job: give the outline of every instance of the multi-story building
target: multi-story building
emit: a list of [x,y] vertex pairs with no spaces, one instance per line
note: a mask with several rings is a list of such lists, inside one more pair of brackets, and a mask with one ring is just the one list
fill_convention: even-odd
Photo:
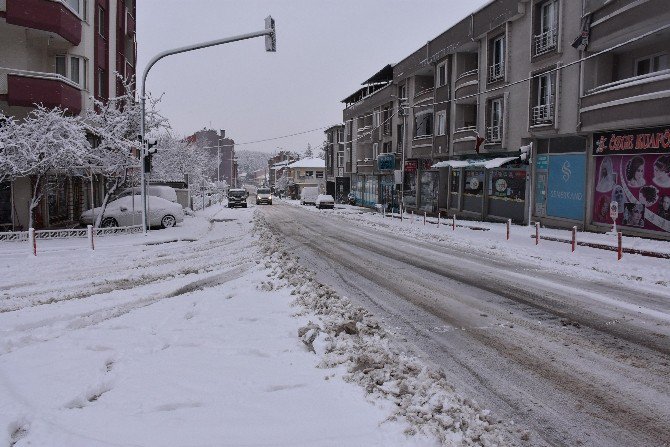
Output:
[[[539,220],[548,225],[607,229],[612,223],[607,205],[618,202],[617,224],[630,234],[670,235],[670,112],[668,108],[670,59],[667,43],[670,31],[670,13],[662,1],[604,0],[499,0],[489,2],[393,66],[388,96],[380,100],[385,85],[367,93],[364,87],[345,100],[345,156],[351,150],[352,189],[360,191],[360,174],[369,175],[364,160],[378,155],[369,147],[375,142],[367,133],[377,109],[389,99],[393,102],[391,125],[393,151],[402,159],[403,203],[409,209],[446,212],[479,219]],[[365,177],[362,189],[368,194],[362,204],[382,203],[381,180]],[[530,165],[518,158],[520,148],[532,147]]]
[[224,181],[231,186],[235,186],[238,177],[237,168],[237,160],[235,157],[235,144],[234,140],[226,137],[225,130],[216,131],[211,129],[204,129],[187,138],[188,140],[208,151],[213,162],[213,168],[209,173],[211,181]]
[[324,150],[325,154],[326,169],[325,173],[326,177],[326,192],[336,198],[346,197],[350,190],[350,177],[345,175],[345,150],[344,133],[345,125],[339,124],[325,130],[326,138],[326,142]]
[[[135,18],[135,0],[0,0],[0,113],[20,119],[26,116],[36,103],[65,109],[72,114],[79,114],[92,106],[92,97],[103,100],[122,92],[123,82],[117,77],[117,73],[127,79],[135,76],[136,49]],[[76,221],[81,210],[99,202],[104,194],[101,181],[88,177],[51,176],[48,180],[43,202],[36,211],[37,227],[48,227]],[[26,228],[28,219],[28,206],[31,179],[24,178],[0,185],[0,202],[11,206],[0,206],[0,225],[16,228]]]
[[325,160],[318,158],[305,158],[289,164],[286,167],[290,185],[291,195],[293,198],[297,198],[305,187],[318,187],[321,194],[326,194],[325,167]]
[[396,185],[394,171],[399,162],[393,149],[393,136],[392,129],[394,112],[393,65],[387,65],[369,79],[362,83],[363,87],[341,101],[346,105],[343,115],[345,123],[343,161],[345,174],[351,175],[351,189],[354,193],[358,203],[368,206],[383,203],[391,205],[396,199]]

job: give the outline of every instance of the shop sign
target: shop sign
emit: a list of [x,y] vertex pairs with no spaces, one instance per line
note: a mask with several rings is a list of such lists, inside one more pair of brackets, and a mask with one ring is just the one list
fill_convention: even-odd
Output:
[[405,163],[405,172],[410,172],[414,173],[417,171],[418,165],[418,161],[416,160],[406,160]]
[[593,155],[622,154],[653,153],[670,153],[670,126],[652,128],[631,130],[615,131],[604,133],[595,133],[593,139]]
[[547,216],[578,220],[583,220],[584,215],[585,197],[585,168],[586,158],[585,154],[562,154],[558,155],[550,155],[548,164],[547,203]]
[[610,209],[610,202],[617,202],[618,216],[616,220],[617,225],[649,230],[670,232],[670,154],[610,155],[596,158],[596,173],[594,181],[594,197],[593,222],[611,224]]
[[395,155],[391,153],[386,153],[378,155],[377,160],[378,166],[378,170],[382,171],[385,170],[395,170]]
[[548,155],[537,155],[536,168],[539,171],[546,171],[548,168],[548,159],[549,161]]

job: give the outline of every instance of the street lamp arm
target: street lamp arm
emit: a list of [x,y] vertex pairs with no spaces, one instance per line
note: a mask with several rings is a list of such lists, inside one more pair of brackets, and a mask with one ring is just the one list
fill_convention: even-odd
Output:
[[160,60],[168,56],[187,52],[210,47],[233,42],[264,36],[271,36],[276,32],[271,29],[263,29],[265,30],[224,38],[200,43],[173,49],[164,51],[158,54],[152,58],[144,70],[142,80],[142,90],[141,95],[143,99],[145,96],[145,91],[146,79],[151,68]]

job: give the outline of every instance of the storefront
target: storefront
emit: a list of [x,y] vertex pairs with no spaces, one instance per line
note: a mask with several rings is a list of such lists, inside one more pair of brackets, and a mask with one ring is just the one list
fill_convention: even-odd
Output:
[[488,205],[487,216],[492,217],[506,219],[511,219],[515,222],[520,223],[524,221],[524,217],[526,193],[527,167],[519,164],[515,164],[505,168],[498,168],[489,170],[487,178],[488,198]]
[[373,207],[378,203],[378,194],[379,190],[378,185],[379,181],[378,176],[372,175],[352,175],[352,190],[355,196],[357,205],[369,207]]
[[437,211],[439,184],[439,173],[437,169],[432,169],[433,160],[425,159],[421,159],[419,164],[420,170],[418,178],[419,182],[418,206],[418,210],[432,213]]
[[403,206],[407,208],[416,208],[417,202],[417,182],[418,160],[406,160],[404,168],[403,201]]
[[600,226],[611,226],[613,221],[610,217],[610,202],[616,202],[618,210],[617,226],[636,232],[651,232],[665,236],[670,236],[670,126],[653,128],[607,132],[594,134],[593,139],[594,174],[592,187],[594,192],[592,215],[592,224]]

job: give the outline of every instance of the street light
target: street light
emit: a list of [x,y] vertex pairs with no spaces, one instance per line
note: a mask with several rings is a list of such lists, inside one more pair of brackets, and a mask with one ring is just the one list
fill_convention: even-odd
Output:
[[[264,36],[265,38],[266,51],[271,52],[276,52],[276,41],[275,22],[270,15],[265,20],[265,28],[264,30],[206,42],[196,44],[165,51],[160,53],[152,58],[144,70],[141,82],[141,138],[142,142],[141,149],[141,166],[144,166],[144,158],[146,157],[145,140],[145,123],[146,79],[151,68],[160,60],[168,56],[187,52],[238,41]],[[143,167],[141,174],[142,198],[142,217],[143,233],[147,235],[147,202],[145,170]]]

